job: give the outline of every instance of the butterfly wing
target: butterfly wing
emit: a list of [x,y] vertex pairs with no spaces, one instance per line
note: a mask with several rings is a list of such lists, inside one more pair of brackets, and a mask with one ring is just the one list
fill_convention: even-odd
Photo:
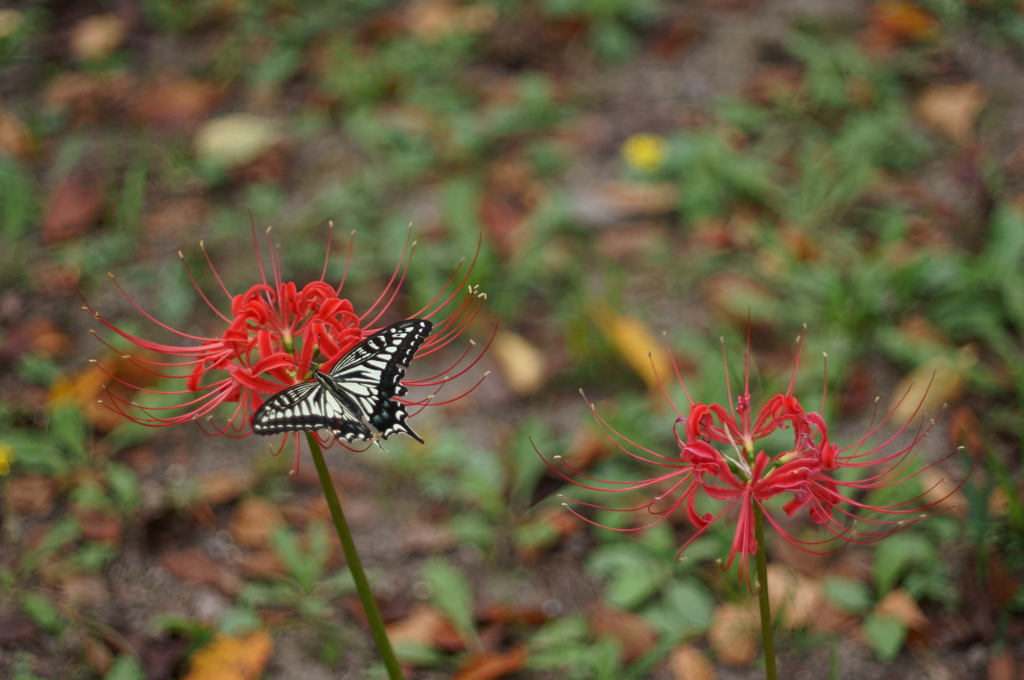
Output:
[[403,404],[393,399],[408,392],[401,382],[410,361],[432,329],[432,323],[426,320],[412,319],[395,324],[365,339],[344,355],[329,373],[313,372],[316,380],[288,387],[267,399],[255,412],[251,420],[254,433],[264,435],[290,431],[328,429],[337,437],[349,442],[373,440],[375,431],[384,439],[400,431],[419,441],[423,441],[405,422],[408,416]]
[[268,398],[255,412],[251,421],[253,432],[260,435],[266,435],[299,430],[337,429],[345,432],[348,442],[356,438],[369,439],[372,434],[357,412],[355,404],[340,399],[315,380],[291,386]]
[[[432,322],[422,319],[411,319],[394,324],[367,338],[343,356],[328,374],[330,381],[325,383],[326,390],[332,393],[338,402],[352,402],[383,439],[401,431],[422,443],[423,441],[405,422],[408,416],[403,404],[393,398],[406,395],[407,389],[401,383],[409,363],[432,329]],[[369,439],[363,432],[350,429],[347,419],[330,428],[334,434],[351,442],[355,439]],[[359,423],[365,426],[360,418]]]

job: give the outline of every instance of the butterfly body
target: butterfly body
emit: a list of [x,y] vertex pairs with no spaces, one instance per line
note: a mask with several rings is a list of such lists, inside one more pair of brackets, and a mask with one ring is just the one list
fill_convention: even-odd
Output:
[[312,369],[313,380],[288,387],[267,399],[253,414],[251,425],[256,434],[267,435],[291,431],[327,429],[337,438],[350,442],[358,440],[377,442],[399,432],[406,434],[422,443],[422,439],[405,423],[408,415],[403,404],[393,398],[405,395],[408,389],[400,383],[410,362],[432,328],[432,322],[421,319],[410,319],[390,326],[365,339],[348,352],[328,372]]

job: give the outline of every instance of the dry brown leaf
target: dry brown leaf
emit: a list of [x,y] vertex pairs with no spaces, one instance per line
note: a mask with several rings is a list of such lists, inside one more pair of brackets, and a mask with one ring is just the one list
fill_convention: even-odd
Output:
[[271,636],[262,629],[247,636],[239,637],[219,633],[206,645],[193,653],[189,672],[182,680],[257,680],[262,674],[270,658],[273,648]]
[[935,16],[919,4],[902,0],[884,0],[871,6],[868,30],[872,43],[883,43],[883,46],[930,41],[938,35],[939,23]]
[[523,670],[526,666],[529,656],[528,651],[525,645],[519,645],[504,653],[487,652],[469,657],[453,678],[453,680],[493,680]]
[[246,577],[270,580],[288,574],[288,569],[276,551],[270,548],[244,551],[234,562]]
[[643,322],[633,318],[619,315],[611,311],[602,303],[592,311],[592,316],[602,333],[624,361],[643,379],[652,395],[661,395],[661,380],[667,380],[672,371],[671,361],[663,340],[657,339]]
[[224,594],[233,597],[239,590],[243,584],[242,580],[233,570],[215,561],[197,548],[167,551],[161,554],[161,562],[165,568],[178,578],[190,580],[215,586],[221,590]]
[[281,510],[276,505],[265,498],[257,496],[251,496],[241,500],[234,508],[228,529],[233,539],[238,545],[249,548],[265,546],[275,531],[285,523]]
[[953,515],[961,518],[965,517],[969,508],[969,503],[966,496],[958,489],[957,485],[947,479],[940,470],[934,467],[923,469],[919,474],[920,483],[924,492],[923,501],[928,505],[934,505],[939,510],[948,512]]
[[610,637],[618,641],[622,650],[623,663],[629,663],[639,658],[651,650],[657,642],[657,636],[650,623],[642,616],[604,604],[599,604],[590,611],[590,627],[595,637]]
[[542,386],[546,376],[546,359],[540,350],[519,334],[508,331],[499,331],[495,335],[490,348],[491,356],[497,361],[499,369],[509,388],[519,396],[527,396],[535,392]]
[[823,602],[820,582],[797,573],[780,563],[768,564],[768,577],[769,597],[773,616],[778,617],[784,627],[790,631],[806,627],[812,623],[820,612]]
[[35,144],[30,130],[15,114],[0,107],[0,153],[20,159],[24,159],[30,156],[35,150]]
[[41,239],[44,244],[52,245],[81,235],[101,217],[106,199],[106,191],[101,182],[93,175],[77,171],[70,174],[51,192],[46,213],[40,225]]
[[918,632],[925,632],[929,629],[928,619],[921,610],[918,604],[908,592],[900,587],[889,592],[873,609],[873,613],[878,616],[894,618],[910,630]]
[[646,221],[631,221],[598,231],[595,244],[596,251],[602,255],[623,262],[647,261],[654,255],[666,252],[671,246],[671,229],[665,221],[650,220]]
[[113,14],[101,14],[85,18],[78,22],[72,29],[70,37],[70,53],[77,59],[88,62],[102,61],[110,56],[123,42],[127,34],[128,24],[123,18]]
[[564,457],[568,465],[577,471],[585,472],[611,452],[611,442],[591,423],[585,423],[577,427],[573,437],[566,450]]
[[968,144],[974,141],[974,125],[978,116],[988,101],[988,95],[980,84],[974,81],[952,85],[938,84],[927,87],[918,98],[914,106],[915,114],[922,123],[943,133],[953,140],[961,144]]
[[943,406],[954,403],[962,397],[966,390],[968,382],[967,372],[977,361],[977,352],[973,346],[967,345],[959,350],[955,359],[944,355],[936,356],[916,368],[903,378],[893,391],[889,407],[892,412],[893,422],[904,423],[915,417],[924,414],[935,416]]
[[697,647],[691,644],[684,644],[676,647],[670,652],[669,665],[673,680],[717,680],[718,676],[713,664]]
[[[131,357],[120,357],[108,356],[98,361],[92,362],[88,367],[68,376],[58,376],[51,385],[47,399],[50,404],[72,403],[81,408],[86,421],[98,432],[109,432],[122,423],[125,417],[113,405],[131,402],[134,391],[129,385],[144,387],[152,383],[154,376],[135,364]],[[157,360],[158,355],[141,350],[134,357],[145,360]]]
[[630,181],[614,181],[580,188],[573,192],[573,216],[582,223],[592,226],[605,226],[625,219],[663,216],[672,212],[678,204],[679,194],[677,186],[673,183]]
[[225,168],[236,169],[252,163],[283,141],[284,137],[277,123],[266,117],[245,113],[235,113],[208,120],[197,131],[194,138],[194,146],[197,159]]
[[113,654],[108,646],[102,641],[91,635],[86,635],[83,644],[86,659],[91,669],[97,674],[101,676],[105,675],[110,669],[113,663]]
[[987,667],[987,680],[1018,680],[1016,665],[1012,650],[1008,648],[1004,648],[1001,652],[991,657],[988,662]]
[[226,469],[203,474],[197,478],[198,494],[197,501],[204,502],[214,506],[229,502],[252,489],[259,480],[256,474],[248,470]]
[[52,478],[40,476],[21,476],[13,477],[6,481],[4,488],[4,495],[6,502],[14,513],[42,517],[48,516],[55,505],[57,482]]
[[[453,624],[433,606],[423,603],[414,604],[408,616],[387,625],[387,634],[393,645],[410,644],[439,649],[448,652],[457,652],[465,650],[464,642]],[[365,616],[360,604],[358,614]]]
[[760,636],[760,620],[755,604],[751,602],[746,605],[731,603],[722,604],[716,609],[707,633],[707,639],[718,660],[728,666],[739,668],[748,666],[754,659],[757,653]]
[[75,574],[69,574],[60,578],[60,587],[68,602],[74,604],[80,604],[98,606],[109,602],[111,595],[104,578],[99,575]]
[[201,123],[224,97],[224,92],[218,87],[212,84],[189,78],[174,76],[168,76],[160,80],[140,88],[129,107],[132,116],[153,129],[176,131],[190,131]]
[[706,283],[705,288],[708,304],[715,313],[734,326],[746,328],[748,321],[756,326],[771,325],[773,311],[776,305],[776,299],[766,287],[751,279],[733,274],[724,274],[713,278]]
[[448,527],[435,521],[431,521],[418,518],[415,518],[405,524],[403,529],[402,550],[408,553],[433,553],[444,552],[459,545],[459,537]]
[[8,362],[12,361],[25,352],[31,352],[47,357],[57,357],[65,355],[71,344],[71,338],[47,318],[35,317],[26,320],[10,329],[4,338],[3,344],[0,348],[0,361]]
[[123,523],[120,517],[113,512],[97,510],[86,510],[76,507],[71,511],[79,522],[84,538],[94,541],[101,541],[116,545],[120,544],[123,532]]
[[456,32],[475,34],[486,32],[494,26],[498,19],[497,10],[487,3],[463,4],[446,0],[417,0],[408,5],[405,12],[405,24],[410,34],[424,43],[434,43],[451,33]]

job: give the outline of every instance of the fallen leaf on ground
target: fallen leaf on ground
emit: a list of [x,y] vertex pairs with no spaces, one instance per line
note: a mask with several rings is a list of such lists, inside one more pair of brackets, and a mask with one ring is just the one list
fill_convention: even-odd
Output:
[[670,652],[669,665],[674,680],[717,680],[718,676],[712,663],[695,645],[685,644],[676,647]]
[[31,352],[46,357],[59,357],[66,354],[71,344],[71,338],[47,318],[35,317],[26,320],[10,329],[5,336],[3,344],[0,348],[0,361],[12,361],[25,352]]
[[653,396],[661,393],[661,380],[667,380],[672,371],[671,361],[663,341],[656,338],[644,323],[636,319],[616,314],[602,304],[592,311],[592,316],[602,333],[624,361],[643,379]]
[[236,566],[247,576],[251,578],[270,580],[288,573],[288,569],[277,552],[270,548],[261,548],[263,549],[245,551],[235,559]]
[[204,123],[195,134],[194,143],[197,159],[220,167],[232,169],[241,167],[251,163],[284,139],[277,123],[265,117],[244,113],[236,113],[212,119]]
[[60,587],[69,603],[90,605],[97,606],[105,604],[110,601],[110,592],[105,581],[101,576],[82,574],[71,574],[60,578]]
[[487,3],[471,4],[464,4],[447,0],[417,0],[408,4],[405,11],[405,23],[409,33],[414,37],[425,43],[435,43],[451,33],[456,32],[476,34],[490,30],[498,20],[497,10]]
[[1014,658],[1012,650],[1008,648],[1004,648],[1003,650],[989,659],[987,666],[987,680],[1018,680],[1018,676],[1016,670],[1016,662]]
[[4,493],[7,503],[14,513],[42,517],[48,516],[54,508],[57,486],[57,481],[51,478],[40,476],[21,476],[10,478],[5,484]]
[[768,571],[769,598],[771,602],[771,613],[778,618],[786,629],[793,630],[806,627],[812,623],[820,612],[823,602],[820,582],[794,572],[784,565],[774,562],[767,567]]
[[511,390],[520,396],[527,396],[537,391],[542,385],[547,374],[545,354],[519,334],[508,331],[500,331],[495,334],[490,350],[491,354],[498,363],[500,372]]
[[453,548],[459,544],[459,540],[455,533],[448,527],[433,521],[416,518],[408,522],[403,529],[402,550],[408,553],[432,553],[443,552]]
[[106,675],[112,665],[114,657],[109,647],[102,641],[91,635],[86,635],[83,644],[84,655],[91,669],[97,674],[101,676]]
[[978,116],[988,101],[988,95],[980,83],[972,82],[948,85],[938,84],[927,87],[918,98],[914,106],[915,114],[922,123],[943,133],[953,140],[961,144],[970,144],[974,139],[974,125]]
[[965,392],[968,384],[967,372],[978,361],[977,352],[973,346],[967,345],[959,350],[955,358],[944,355],[938,355],[917,367],[902,379],[891,394],[889,409],[892,413],[892,421],[902,423],[924,414],[930,417],[935,417],[944,405],[951,405],[960,399]]
[[35,144],[30,130],[15,114],[0,107],[0,153],[20,159],[25,159],[35,151]]
[[191,655],[190,670],[183,680],[255,680],[261,676],[270,658],[273,648],[273,643],[269,634],[261,630],[244,637],[238,637],[219,633],[207,644]]
[[869,46],[886,49],[895,45],[930,41],[938,35],[939,23],[936,17],[918,3],[901,0],[885,0],[873,4],[870,9],[866,40]]
[[128,24],[123,18],[113,14],[101,14],[88,17],[79,21],[72,29],[70,37],[70,53],[77,59],[88,62],[102,61],[111,55],[123,42],[127,34]]
[[96,176],[77,171],[64,178],[51,193],[47,205],[47,209],[40,225],[41,238],[44,245],[52,245],[81,235],[101,217],[106,199],[106,190]]
[[233,597],[240,589],[243,584],[242,580],[234,571],[210,558],[198,548],[166,551],[161,554],[161,562],[166,569],[179,578],[215,586],[221,590],[224,594]]
[[675,184],[664,182],[618,181],[602,183],[581,188],[572,193],[573,204],[572,208],[573,216],[582,223],[591,226],[604,226],[624,219],[643,217],[656,217],[668,214],[676,208],[679,198],[679,191]]
[[86,510],[75,507],[71,513],[78,519],[81,528],[83,537],[89,540],[110,543],[115,545],[120,544],[123,532],[123,523],[120,517],[113,512],[97,510]]
[[285,523],[281,510],[273,503],[265,498],[257,496],[251,496],[241,500],[234,508],[228,529],[233,539],[238,545],[249,548],[265,546],[275,531]]
[[196,500],[215,506],[229,502],[252,489],[258,481],[257,475],[249,470],[227,469],[202,474],[196,480],[198,491],[198,496]]
[[745,605],[726,603],[721,605],[716,609],[707,633],[707,639],[718,660],[725,665],[737,668],[749,666],[756,656],[760,639],[760,621],[756,606],[752,602]]
[[35,638],[39,632],[32,620],[23,614],[19,613],[8,615],[0,617],[0,644],[5,645],[13,645],[22,644]]
[[874,608],[873,613],[878,616],[894,618],[904,625],[907,629],[919,632],[926,632],[929,626],[928,619],[921,610],[918,604],[908,592],[900,587],[888,593]]
[[469,657],[453,678],[453,680],[493,680],[523,670],[526,666],[529,656],[527,648],[522,644],[505,653],[486,653]]
[[[421,603],[413,606],[408,616],[400,620],[390,624],[386,628],[388,637],[393,645],[412,644],[428,647],[443,647],[452,651],[457,651],[465,648],[457,631],[447,618],[431,605]],[[453,640],[457,646],[454,650],[451,646]]]
[[129,109],[134,118],[155,129],[173,131],[188,131],[193,129],[206,119],[210,112],[224,97],[222,89],[212,84],[190,78],[174,76],[168,76],[138,88]]
[[777,300],[765,286],[751,279],[733,274],[723,274],[710,279],[705,286],[707,301],[712,311],[736,327],[745,329],[748,323],[761,327],[771,327]]
[[621,645],[623,663],[629,663],[639,658],[651,650],[657,642],[657,635],[649,622],[642,616],[604,604],[599,604],[592,609],[589,616],[590,626],[595,637],[611,637]]
[[938,510],[948,512],[957,517],[962,518],[966,517],[969,506],[968,498],[958,489],[957,485],[944,476],[941,470],[930,466],[919,473],[919,480],[924,493],[923,500],[926,505],[934,505]]

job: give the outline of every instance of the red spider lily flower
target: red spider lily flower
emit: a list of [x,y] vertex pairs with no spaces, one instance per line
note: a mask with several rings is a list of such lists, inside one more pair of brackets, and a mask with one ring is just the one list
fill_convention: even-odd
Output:
[[[578,481],[554,468],[564,479],[589,490],[627,492],[653,488],[662,492],[638,507],[622,509],[575,501],[583,506],[625,512],[645,510],[656,518],[644,526],[626,529],[603,527],[619,531],[637,531],[656,524],[685,503],[686,515],[697,531],[680,549],[679,555],[712,524],[739,505],[736,530],[725,569],[740,555],[740,579],[747,579],[750,556],[756,554],[754,503],[785,540],[808,553],[828,554],[848,543],[872,543],[941,511],[931,511],[946,498],[918,506],[927,492],[893,505],[871,506],[858,499],[867,491],[908,482],[922,472],[911,466],[935,420],[925,427],[923,415],[913,434],[909,433],[921,407],[903,424],[881,441],[869,446],[892,416],[892,412],[877,420],[877,410],[865,435],[842,449],[829,439],[827,424],[820,413],[806,411],[792,393],[803,342],[799,337],[792,375],[786,392],[769,398],[754,419],[749,390],[750,347],[748,338],[743,389],[734,408],[731,388],[726,387],[729,405],[694,403],[673,361],[676,376],[691,406],[687,415],[680,412],[662,385],[663,393],[677,415],[672,431],[680,451],[676,457],[662,455],[621,435],[589,404],[600,426],[620,450],[637,460],[663,468],[660,474],[634,482],[597,479],[566,465],[573,474],[597,484]],[[811,520],[825,528],[830,535],[823,541],[804,541],[790,534],[770,513],[764,502],[780,494],[792,494],[783,509],[790,518],[806,507]],[[792,449],[772,456],[757,447],[757,442],[779,429],[793,431]],[[701,495],[727,504],[716,514],[702,513],[695,507]],[[867,475],[854,481],[842,481],[841,468],[868,468]],[[589,522],[566,503],[562,505]]]
[[[325,371],[360,341],[382,329],[381,319],[395,300],[404,281],[416,244],[407,241],[396,269],[373,305],[358,315],[342,292],[353,250],[350,242],[345,273],[337,286],[324,282],[332,243],[329,236],[321,278],[302,287],[282,279],[280,259],[267,229],[271,279],[266,274],[254,224],[252,230],[260,281],[241,294],[231,295],[203,247],[204,256],[231,309],[224,314],[202,291],[186,265],[186,271],[204,302],[226,325],[220,337],[202,337],[175,330],[141,309],[115,280],[119,290],[143,317],[186,341],[183,345],[168,345],[140,338],[113,325],[86,304],[97,320],[125,340],[141,348],[178,359],[168,363],[128,357],[138,367],[153,376],[182,382],[184,389],[167,392],[124,383],[131,389],[184,400],[173,406],[144,407],[108,391],[110,398],[106,405],[138,424],[158,427],[211,418],[215,409],[226,402],[238,404],[224,425],[206,433],[239,437],[251,434],[250,417],[266,396],[303,381],[318,352],[325,357]],[[419,349],[414,359],[435,353],[458,337],[478,313],[486,296],[467,284],[475,259],[463,274],[461,262],[443,288],[426,306],[409,317],[433,320],[435,330]],[[455,401],[466,394],[442,402],[432,399],[445,384],[467,372],[479,358],[462,365],[470,351],[468,347],[453,365],[432,377],[403,381],[404,385],[430,389],[434,393],[418,401],[402,400],[408,406],[423,408]],[[297,456],[299,438],[295,438]]]

